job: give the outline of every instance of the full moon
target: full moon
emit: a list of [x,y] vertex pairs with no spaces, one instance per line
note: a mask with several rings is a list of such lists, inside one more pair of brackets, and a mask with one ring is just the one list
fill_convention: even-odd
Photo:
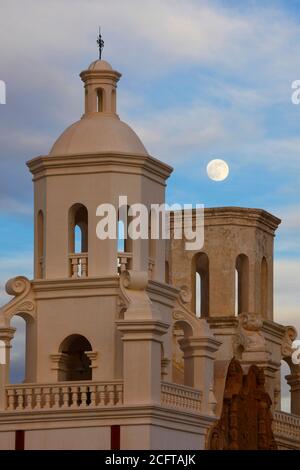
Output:
[[207,166],[207,171],[208,177],[214,181],[222,181],[226,179],[228,177],[229,173],[229,167],[227,163],[223,160],[219,159],[214,159],[209,162]]

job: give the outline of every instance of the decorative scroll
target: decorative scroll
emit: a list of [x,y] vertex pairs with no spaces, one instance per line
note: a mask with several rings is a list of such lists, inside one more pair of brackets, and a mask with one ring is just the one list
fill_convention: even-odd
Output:
[[254,365],[250,367],[247,375],[244,375],[240,364],[237,360],[233,359],[230,363],[227,374],[223,401],[223,405],[221,417],[210,432],[208,440],[208,448],[211,450],[267,450],[276,449],[277,447],[272,430],[271,400],[265,389],[265,378],[263,370]]
[[19,315],[21,316],[28,315],[35,319],[35,298],[31,282],[27,278],[22,276],[18,276],[9,280],[6,285],[6,292],[15,297],[8,303],[0,308],[0,326],[5,326],[9,325],[10,319],[15,315]]
[[292,356],[292,355],[295,350],[295,348],[293,348],[293,341],[296,340],[297,336],[297,330],[292,326],[287,326],[286,325],[285,334],[282,340],[281,350],[283,359],[284,358],[288,358]]

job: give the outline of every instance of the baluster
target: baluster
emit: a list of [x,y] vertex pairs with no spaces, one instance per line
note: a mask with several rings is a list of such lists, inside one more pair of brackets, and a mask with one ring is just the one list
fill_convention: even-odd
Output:
[[116,387],[116,404],[123,404],[123,386],[121,384],[117,384]]
[[93,386],[89,386],[90,396],[90,406],[92,407],[96,406],[96,386],[92,385]]
[[115,389],[114,385],[107,385],[107,406],[113,406],[115,403]]
[[98,406],[105,406],[106,402],[105,392],[105,388],[104,385],[99,385],[98,387],[97,385],[98,397],[99,399]]
[[25,408],[29,410],[32,410],[33,408],[33,392],[31,388],[27,388],[28,389],[25,389],[26,404]]
[[51,402],[50,387],[45,387],[44,389],[43,387],[43,392],[45,399],[45,401],[44,408],[48,408],[47,409],[51,408]]
[[82,257],[81,260],[81,277],[87,277],[87,259],[86,257]]
[[77,408],[78,406],[78,401],[79,397],[78,392],[78,386],[71,386],[71,395],[72,399],[71,408]]
[[24,406],[24,398],[23,393],[24,395],[24,390],[22,389],[17,389],[16,394],[17,392],[17,410],[23,410]]
[[125,256],[120,256],[120,271],[121,273],[125,271],[126,271],[127,259],[127,257]]
[[73,278],[78,278],[78,258],[76,257],[72,257],[74,258],[71,258],[72,277]]
[[87,386],[83,385],[84,386],[80,386],[81,400],[80,408],[81,407],[86,407],[87,405]]
[[69,406],[69,388],[68,386],[64,386],[63,388],[62,386],[62,396],[63,400],[62,407],[64,408],[68,408]]
[[7,400],[8,406],[8,410],[14,410],[15,408],[15,390],[13,389],[8,389],[7,392],[8,402]]
[[39,387],[35,388],[34,387],[35,404],[35,409],[41,409],[42,407],[42,389]]
[[53,408],[60,408],[60,388],[58,387],[53,387],[52,391],[53,393],[54,399]]

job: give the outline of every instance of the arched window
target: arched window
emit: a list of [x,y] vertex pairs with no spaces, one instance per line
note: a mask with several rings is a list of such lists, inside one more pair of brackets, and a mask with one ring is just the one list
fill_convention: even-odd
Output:
[[36,372],[35,355],[36,327],[35,322],[32,316],[21,311],[13,316],[11,320],[11,326],[16,329],[11,345],[12,347],[10,351],[10,382],[15,383],[32,382],[35,380]]
[[67,337],[61,344],[59,351],[63,356],[64,367],[60,375],[59,380],[66,381],[70,381],[91,380],[92,376],[91,361],[86,353],[92,350],[91,343],[83,336],[78,334],[74,334]]
[[86,277],[88,274],[88,212],[86,207],[82,204],[76,203],[70,208],[69,213],[69,268],[71,277],[75,278],[82,277]]
[[265,257],[262,258],[261,269],[261,312],[262,316],[266,318],[268,314],[268,265],[267,261]]
[[131,221],[132,217],[128,215],[129,207],[124,205],[120,207],[118,215],[118,224],[117,229],[118,233],[117,248],[118,252],[117,265],[118,272],[119,274],[126,270],[131,269],[132,263],[132,240],[129,235],[128,230],[129,225]]
[[88,213],[87,209],[84,205],[80,204],[74,204],[71,208],[69,212],[69,253],[88,253]]
[[239,314],[243,312],[248,312],[249,306],[249,260],[247,256],[241,253],[236,259],[236,292],[236,314]]
[[95,91],[97,91],[97,112],[103,112],[104,110],[104,105],[103,100],[104,96],[103,89],[101,88],[99,88]]
[[44,216],[42,211],[41,209],[38,213],[37,218],[37,270],[37,278],[41,278],[40,279],[44,277]]
[[193,264],[194,284],[194,309],[197,317],[209,317],[209,259],[206,253],[199,253],[195,255]]
[[11,320],[11,326],[16,329],[11,345],[12,347],[10,353],[10,383],[16,384],[19,383],[23,383],[25,378],[26,373],[25,369],[26,347],[26,323],[25,319],[15,314]]
[[119,219],[118,224],[118,235],[117,233],[118,239],[118,252],[125,252],[125,226],[123,221]]

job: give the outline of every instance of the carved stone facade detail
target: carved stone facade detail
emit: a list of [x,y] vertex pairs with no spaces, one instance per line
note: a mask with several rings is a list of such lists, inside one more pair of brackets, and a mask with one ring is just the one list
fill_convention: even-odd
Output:
[[22,276],[18,276],[9,280],[6,284],[6,292],[14,297],[11,301],[0,309],[0,326],[9,326],[11,318],[15,315],[20,315],[27,314],[34,318],[35,318],[35,297],[33,289],[32,284],[26,277]]
[[282,348],[281,346],[282,357],[285,358],[291,357],[295,349],[294,347],[293,349],[293,341],[296,340],[297,336],[297,329],[292,326],[287,326],[286,329],[285,335],[282,341]]
[[262,317],[258,314],[254,313],[241,313],[238,317],[239,322],[237,334],[234,345],[236,350],[241,347],[244,352],[261,351],[265,351],[265,340],[263,335],[261,329],[263,325],[263,321]]
[[212,450],[264,450],[277,449],[272,430],[271,400],[265,389],[265,379],[263,370],[254,365],[250,367],[247,375],[243,375],[242,367],[238,361],[234,359],[230,362],[228,369],[223,400],[223,406],[221,416],[219,420],[210,431],[208,442],[208,448]]

